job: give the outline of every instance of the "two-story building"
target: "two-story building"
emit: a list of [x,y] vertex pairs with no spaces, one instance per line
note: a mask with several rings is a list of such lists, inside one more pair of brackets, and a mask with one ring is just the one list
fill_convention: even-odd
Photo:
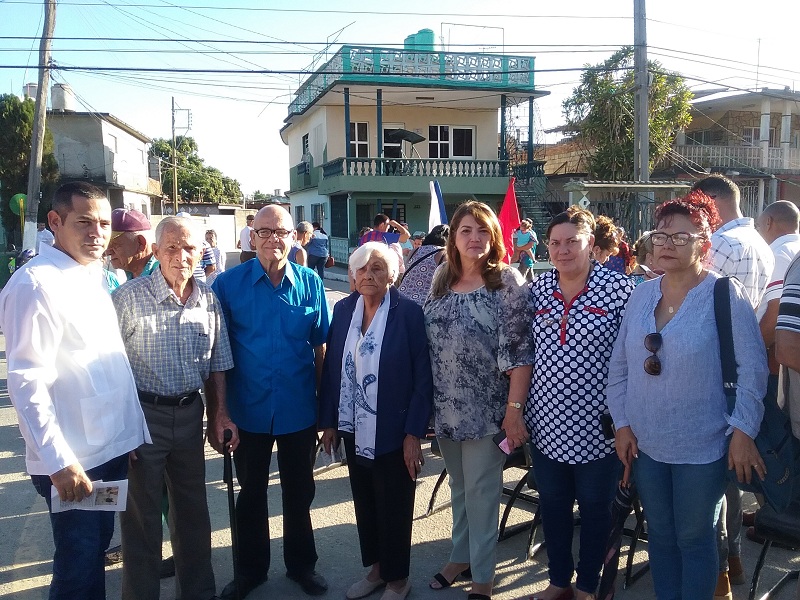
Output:
[[[374,215],[381,212],[408,223],[411,230],[427,230],[430,201],[430,181],[438,179],[449,215],[466,199],[478,199],[495,207],[503,200],[511,174],[506,154],[506,107],[526,101],[532,116],[534,98],[547,94],[534,88],[534,57],[435,51],[432,31],[424,30],[407,38],[405,48],[343,46],[328,62],[311,74],[296,92],[280,135],[289,148],[291,209],[295,220],[319,221],[330,235],[332,253],[337,261],[345,261],[361,227],[371,226]],[[519,169],[522,177],[541,176],[541,164],[533,161]]]
[[158,162],[153,162],[149,154],[151,139],[109,113],[79,112],[71,109],[69,97],[64,95],[64,89],[57,95],[54,88],[53,101],[54,109],[47,113],[47,127],[53,134],[54,154],[59,166],[61,182],[80,180],[87,181],[106,191],[112,208],[126,207],[138,210],[149,216],[151,212],[151,198],[159,200],[162,195]]
[[757,92],[721,92],[699,98],[692,103],[692,123],[678,134],[670,168],[672,174],[681,179],[696,179],[706,172],[720,172],[732,178],[740,187],[742,194],[742,209],[745,215],[754,217],[768,204],[777,200],[790,200],[800,205],[800,109],[798,105],[800,93],[787,89],[782,90],[765,88]]

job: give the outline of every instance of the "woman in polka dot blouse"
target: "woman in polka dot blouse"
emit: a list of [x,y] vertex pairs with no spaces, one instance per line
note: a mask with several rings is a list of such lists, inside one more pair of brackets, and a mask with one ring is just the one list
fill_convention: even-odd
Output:
[[[594,599],[611,524],[610,508],[621,472],[620,463],[615,453],[613,438],[604,434],[601,418],[609,413],[604,398],[610,356],[633,284],[625,275],[604,268],[592,258],[595,219],[588,211],[572,207],[553,219],[547,228],[548,250],[555,269],[542,275],[531,285],[535,312],[532,325],[535,353],[529,396],[525,408],[525,421],[531,436],[534,473],[539,491],[542,522],[549,563],[549,587],[531,598],[538,600]],[[580,547],[575,591],[570,585],[575,569],[572,553],[573,507],[576,499],[581,513]]]

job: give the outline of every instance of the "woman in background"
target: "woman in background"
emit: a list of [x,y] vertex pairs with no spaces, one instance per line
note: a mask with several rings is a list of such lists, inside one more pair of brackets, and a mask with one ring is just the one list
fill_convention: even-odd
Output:
[[207,278],[206,282],[209,286],[219,274],[225,270],[226,262],[226,254],[218,247],[217,234],[215,230],[211,229],[206,231],[205,236],[205,241],[209,244],[215,268]]
[[422,306],[428,297],[436,269],[445,257],[445,248],[449,236],[450,230],[448,225],[437,225],[424,238],[421,245],[415,249],[409,259],[408,265],[399,288],[400,293]]
[[313,231],[310,241],[306,244],[305,249],[307,253],[307,259],[308,267],[316,271],[324,282],[324,273],[330,250],[329,245],[329,239],[327,234],[318,222],[312,222]]

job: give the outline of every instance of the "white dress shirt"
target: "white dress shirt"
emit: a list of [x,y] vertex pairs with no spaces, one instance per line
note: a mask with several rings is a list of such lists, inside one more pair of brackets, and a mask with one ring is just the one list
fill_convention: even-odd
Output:
[[250,239],[251,241],[250,233],[254,229],[249,226],[245,226],[240,232],[240,246],[242,251],[253,251],[251,246]]
[[53,234],[46,228],[40,231],[37,230],[36,241],[35,253],[38,254],[40,247],[43,243],[50,246],[54,246],[55,240]]
[[29,474],[50,475],[74,463],[80,463],[84,470],[93,468],[151,441],[139,402],[133,377],[120,335],[116,314],[106,286],[100,262],[84,267],[60,250],[43,244],[38,255],[14,274],[0,294],[0,323],[6,338],[9,395],[18,415],[19,426],[26,443],[26,464]]

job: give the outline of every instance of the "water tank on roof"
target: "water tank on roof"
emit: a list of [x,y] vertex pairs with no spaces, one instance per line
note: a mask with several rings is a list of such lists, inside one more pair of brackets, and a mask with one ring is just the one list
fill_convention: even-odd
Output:
[[51,105],[53,111],[71,112],[75,112],[77,103],[74,93],[68,84],[54,84],[51,89],[52,96]]
[[412,34],[406,37],[404,41],[404,49],[409,50],[434,51],[435,37],[433,30],[425,28],[414,34]]
[[23,98],[31,98],[35,101],[38,89],[38,83],[26,83],[23,88]]

